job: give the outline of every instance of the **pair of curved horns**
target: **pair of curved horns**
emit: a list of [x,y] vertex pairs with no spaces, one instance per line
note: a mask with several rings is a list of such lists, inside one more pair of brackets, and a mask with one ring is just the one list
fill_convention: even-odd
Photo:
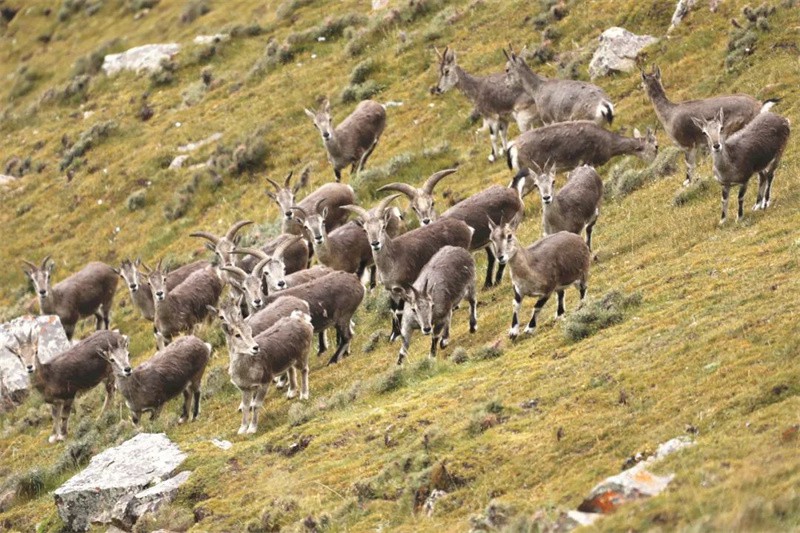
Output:
[[35,271],[38,270],[43,270],[46,268],[48,261],[52,258],[50,257],[52,256],[48,255],[42,260],[41,265],[42,266],[38,266],[31,262],[27,260],[23,259],[22,262],[26,265],[28,266]]
[[458,168],[452,168],[440,171],[433,174],[426,180],[421,189],[417,189],[409,184],[397,182],[386,185],[378,189],[378,191],[384,191],[395,190],[406,195],[407,196],[412,199],[420,195],[420,190],[427,195],[431,195],[435,187],[441,179],[456,172]]
[[223,237],[219,237],[209,232],[203,231],[197,231],[190,234],[190,236],[203,238],[209,241],[215,245],[218,245],[220,241],[224,238],[230,241],[234,239],[237,233],[244,227],[253,223],[253,221],[245,220],[239,220],[231,226]]

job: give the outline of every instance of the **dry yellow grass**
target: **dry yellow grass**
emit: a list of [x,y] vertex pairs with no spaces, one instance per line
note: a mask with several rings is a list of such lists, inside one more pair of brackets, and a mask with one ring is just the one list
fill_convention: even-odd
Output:
[[[480,292],[479,332],[468,335],[466,308],[457,311],[449,354],[460,345],[472,356],[468,363],[423,362],[427,343],[416,336],[407,370],[395,374],[396,344],[361,353],[372,332],[388,324],[361,309],[352,356],[333,368],[314,359],[309,406],[289,402],[274,391],[268,396],[259,433],[250,439],[236,436],[238,399],[227,379],[224,347],[213,361],[203,413],[196,423],[177,427],[177,405],[147,429],[166,431],[190,456],[186,466],[195,472],[174,507],[195,511],[197,531],[254,531],[265,511],[284,529],[302,531],[307,516],[335,531],[464,531],[492,500],[512,509],[517,521],[542,509],[551,515],[577,506],[596,482],[618,471],[625,458],[695,427],[697,445],[659,464],[658,471],[677,473],[665,495],[626,507],[596,525],[602,530],[783,531],[800,528],[800,441],[783,432],[800,422],[798,371],[800,169],[794,137],[776,176],[773,206],[765,212],[747,212],[744,222],[717,228],[718,189],[714,186],[682,208],[671,205],[684,169],[605,206],[595,231],[599,261],[592,266],[590,296],[616,289],[644,297],[622,323],[576,343],[566,342],[549,303],[538,335],[511,343],[504,337],[510,321],[511,291],[507,280],[498,288]],[[188,233],[200,228],[218,232],[240,217],[268,223],[278,215],[264,195],[264,175],[279,177],[312,161],[314,185],[332,180],[318,135],[302,112],[324,94],[335,98],[348,83],[351,69],[368,55],[377,62],[371,78],[385,88],[375,98],[405,102],[388,110],[388,127],[370,166],[385,165],[396,154],[417,154],[447,141],[450,147],[432,158],[416,157],[396,177],[418,183],[434,170],[459,162],[459,177],[439,186],[463,196],[509,178],[507,168],[486,163],[489,142],[468,123],[469,103],[456,93],[433,99],[426,91],[436,78],[432,45],[454,44],[465,69],[484,73],[502,69],[500,48],[510,40],[519,46],[541,40],[525,16],[540,14],[541,3],[451,1],[445,9],[458,20],[448,25],[436,17],[441,5],[411,22],[379,31],[363,55],[352,59],[345,51],[346,37],[308,44],[295,58],[259,79],[246,77],[272,35],[280,42],[330,16],[366,12],[364,1],[314,2],[295,11],[296,20],[276,19],[277,2],[211,0],[212,11],[188,25],[178,22],[185,3],[165,0],[137,21],[121,1],[107,0],[93,17],[80,12],[60,24],[55,15],[62,2],[31,0],[0,35],[0,77],[14,81],[21,62],[41,76],[30,93],[10,101],[10,87],[0,88],[0,152],[4,160],[14,155],[47,164],[42,174],[30,174],[2,194],[0,257],[0,316],[20,313],[31,297],[16,258],[56,257],[58,279],[94,258],[117,264],[124,257],[189,259],[205,251]],[[668,94],[676,100],[730,91],[784,98],[776,110],[798,123],[798,8],[781,7],[758,38],[754,53],[734,73],[723,70],[730,23],[746,2],[723,2],[716,15],[701,6],[669,37],[647,49],[647,59],[661,65]],[[0,517],[0,530],[60,529],[50,491],[77,469],[54,470],[65,449],[46,445],[46,411],[35,396],[1,422],[0,473],[5,479],[41,468],[45,487],[35,498],[22,497]],[[44,90],[67,83],[73,62],[113,38],[121,39],[114,51],[152,42],[183,42],[174,84],[149,90],[154,118],[143,123],[134,116],[151,81],[131,75],[93,79],[85,104],[36,104]],[[269,150],[265,172],[225,177],[219,189],[201,182],[184,217],[167,222],[162,210],[192,177],[192,171],[164,171],[159,164],[181,144],[221,131],[226,145],[262,127]],[[563,34],[554,44],[557,53],[588,45],[606,27],[619,24],[634,32],[662,35],[670,21],[672,2],[597,0],[572,4],[569,16],[552,25]],[[133,434],[122,406],[97,429],[92,420],[101,395],[95,391],[79,401],[73,436],[100,449]],[[656,119],[634,73],[598,80],[614,99],[621,126],[655,125]],[[74,141],[83,130],[109,119],[120,129],[91,151],[70,182],[58,169],[63,134]],[[269,32],[225,43],[207,64],[189,64],[193,36],[257,20]],[[150,326],[140,319],[121,286],[113,324],[132,336],[133,357],[140,362],[154,351]],[[460,480],[429,517],[414,512],[414,494],[441,461]],[[223,83],[190,108],[182,107],[182,94],[207,66]],[[531,243],[540,233],[539,200],[530,196],[520,240]],[[469,427],[490,401],[503,406],[500,424],[478,433]],[[149,180],[144,208],[130,213],[124,200]],[[475,351],[498,341],[504,354],[495,360],[475,361]],[[312,438],[308,448],[289,458],[278,451],[305,436]],[[208,442],[215,437],[234,441],[233,449],[223,452]],[[206,327],[200,335],[222,345],[216,327]],[[372,183],[357,191],[368,204]],[[339,120],[352,106],[334,104]],[[569,292],[566,309],[575,309],[577,294]],[[539,407],[525,410],[519,404],[535,398]],[[215,148],[209,145],[195,159],[203,161]],[[707,159],[699,173],[710,175]],[[46,46],[36,38],[52,35]],[[670,141],[659,131],[662,147]]]

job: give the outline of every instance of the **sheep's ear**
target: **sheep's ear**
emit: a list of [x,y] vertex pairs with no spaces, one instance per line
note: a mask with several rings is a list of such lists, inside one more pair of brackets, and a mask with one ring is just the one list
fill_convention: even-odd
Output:
[[488,226],[490,230],[490,232],[492,232],[497,228],[497,224],[494,223],[494,222],[488,214],[487,217]]
[[522,216],[523,216],[521,212],[518,212],[512,219],[509,223],[509,226],[512,230],[516,230],[522,220]]
[[706,125],[705,121],[697,117],[691,117],[691,119],[695,126],[701,130],[701,131],[705,131],[706,127]]
[[218,314],[218,310],[214,307],[210,305],[206,305],[206,309],[211,313],[214,315],[216,315]]
[[633,137],[637,139],[641,138],[642,137],[641,132],[637,129],[639,128],[634,128],[633,133]]
[[660,67],[659,67],[656,65],[654,65],[653,70],[653,74],[655,75],[655,79],[659,81],[661,80],[661,72]]
[[310,110],[306,108],[304,108],[304,111],[307,116],[312,120],[316,120],[316,114]]
[[322,108],[323,112],[327,114],[330,114],[330,101],[326,98],[323,103]]
[[357,218],[352,219],[353,224],[354,223],[358,226],[363,228],[364,224],[363,220],[359,217],[355,217]]
[[12,347],[11,345],[5,345],[5,349],[17,357],[21,359],[22,358],[21,354],[17,351],[16,347]]
[[717,117],[717,119],[721,125],[724,124],[724,112],[723,108],[720,108]]
[[130,344],[130,337],[126,335],[123,335],[123,344],[122,344],[125,349],[129,349],[128,348]]

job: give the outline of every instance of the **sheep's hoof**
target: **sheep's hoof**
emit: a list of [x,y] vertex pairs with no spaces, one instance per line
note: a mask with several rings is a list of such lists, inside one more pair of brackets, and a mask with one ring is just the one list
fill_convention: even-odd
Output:
[[534,335],[536,331],[536,328],[525,327],[524,334],[527,335]]
[[289,390],[286,395],[287,399],[291,399],[295,398],[296,394],[297,393],[293,390]]
[[58,441],[56,435],[51,435],[52,436],[49,436],[48,441],[51,445],[52,444]]
[[488,157],[488,161],[491,163],[494,163],[496,159],[494,154],[490,154]]
[[257,430],[257,428],[255,425],[251,425],[247,428],[246,433],[249,434],[255,434]]
[[509,330],[508,334],[509,338],[513,340],[514,339],[519,335],[519,330],[518,326],[514,326]]
[[308,392],[304,393],[301,392],[299,399],[302,400],[308,400],[309,398],[309,394]]
[[440,348],[444,349],[445,348],[447,347],[449,343],[449,339],[445,339],[443,337],[440,341]]
[[242,425],[238,430],[237,434],[238,433],[240,435],[245,434],[247,431],[247,426]]
[[725,218],[722,218],[718,223],[719,226],[723,226],[725,224],[726,220]]
[[500,149],[499,150],[499,155],[502,156],[505,154],[505,150],[506,149],[502,148]]
[[478,328],[477,324],[473,324],[475,325],[470,325],[470,329],[469,332],[472,333],[476,333],[478,329]]
[[691,180],[688,178],[686,178],[683,182],[683,187],[687,187],[691,184]]
[[178,420],[178,424],[182,424],[186,422],[187,421],[187,417],[185,417],[181,416]]

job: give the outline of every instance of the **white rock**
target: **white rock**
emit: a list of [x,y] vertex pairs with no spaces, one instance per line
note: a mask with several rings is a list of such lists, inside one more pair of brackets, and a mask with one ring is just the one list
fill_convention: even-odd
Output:
[[388,5],[388,0],[372,0],[371,4],[373,10],[378,10],[386,8]]
[[640,50],[659,40],[651,35],[638,36],[620,27],[613,27],[604,31],[599,37],[600,45],[595,52],[589,65],[589,73],[592,79],[614,72],[631,72],[635,67],[635,60]]
[[114,517],[114,511],[119,501],[129,501],[153,485],[157,485],[170,478],[187,456],[164,434],[141,433],[119,446],[108,449],[93,457],[86,468],[55,490],[54,497],[59,515],[69,530],[86,531],[92,523],[110,523]]
[[185,162],[189,159],[189,155],[180,155],[175,157],[169,165],[169,169],[178,169],[182,168]]
[[177,148],[178,152],[184,153],[188,152],[192,152],[204,146],[217,141],[222,138],[223,134],[219,132],[216,132],[206,138],[199,141],[193,142],[188,143]]
[[180,49],[180,45],[176,43],[170,43],[168,44],[152,44],[135,47],[124,52],[105,56],[102,68],[107,75],[113,75],[125,70],[139,73],[144,71],[149,72],[157,71],[161,68],[160,64],[162,60],[169,59],[177,53]]
[[230,38],[230,34],[221,33],[211,35],[199,35],[194,38],[193,41],[194,44],[202,45],[211,44],[228,41]]
[[226,450],[230,449],[233,445],[230,441],[224,440],[220,440],[215,438],[211,440],[212,445],[213,444],[217,447],[223,450]]
[[17,178],[13,176],[0,174],[0,186],[6,186],[14,183],[17,179]]
[[191,471],[183,471],[173,477],[137,493],[130,498],[124,498],[117,503],[112,513],[112,521],[115,525],[130,529],[137,520],[146,514],[156,512],[161,506],[174,500],[181,485],[186,482],[191,475]]
[[19,359],[5,347],[9,346],[16,347],[17,343],[15,336],[26,337],[30,331],[33,339],[38,339],[39,355],[42,361],[46,362],[55,356],[67,350],[71,345],[61,325],[59,317],[54,315],[33,316],[29,315],[17,318],[8,323],[0,324],[0,392],[8,395],[13,399],[19,398],[29,386],[29,382],[27,372]]
[[671,20],[671,23],[668,29],[668,33],[678,26],[696,4],[697,0],[678,0],[676,7]]

